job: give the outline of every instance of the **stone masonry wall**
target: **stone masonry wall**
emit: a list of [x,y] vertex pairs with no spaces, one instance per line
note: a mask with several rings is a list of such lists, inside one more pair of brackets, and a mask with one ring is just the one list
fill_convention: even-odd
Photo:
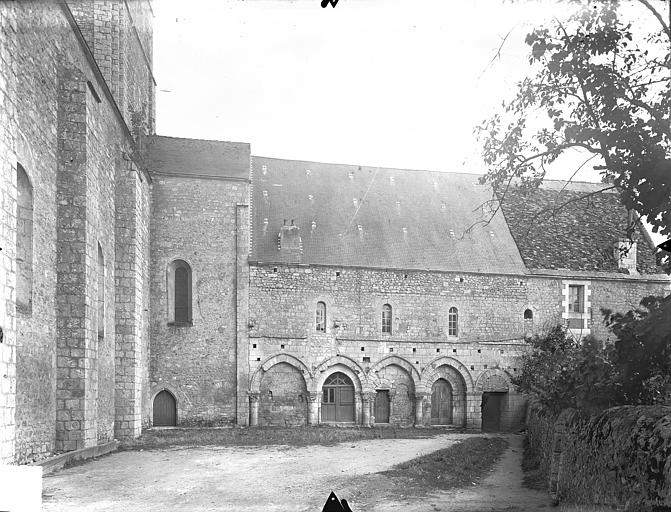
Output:
[[[465,381],[452,384],[466,398],[454,397],[458,407],[462,407],[468,424],[479,427],[480,398],[476,393],[478,378],[489,369],[496,369],[511,377],[517,370],[518,358],[527,348],[522,340],[524,327],[523,312],[529,302],[528,279],[518,277],[321,267],[253,264],[250,269],[249,365],[251,375],[267,360],[280,354],[294,356],[318,375],[319,369],[342,356],[349,358],[367,377],[369,384],[377,389],[393,389],[393,385],[409,383],[408,370],[394,367],[405,373],[404,379],[389,379],[394,370],[382,362],[392,356],[402,359],[419,374],[439,376],[441,364],[456,367],[454,376],[448,371],[446,377]],[[413,404],[395,403],[396,397],[391,395],[391,422],[406,424],[413,422]],[[326,302],[327,314],[326,333],[315,331],[315,306],[318,301]],[[393,306],[392,334],[381,333],[382,304]],[[448,309],[455,305],[459,312],[458,336],[448,336]],[[538,311],[540,325],[558,312],[552,308],[541,306]],[[413,402],[417,393],[430,393],[432,382],[423,382],[424,389],[409,389]],[[427,422],[430,418],[430,396],[426,397],[423,414]]]
[[[176,397],[179,423],[208,425],[234,423],[236,414],[236,310],[236,246],[237,204],[247,204],[248,184],[242,181],[173,177],[155,175],[152,196],[151,247],[151,330],[150,373],[152,399],[161,389],[167,389]],[[192,326],[168,326],[167,267],[175,259],[185,260],[190,265],[192,273]]]
[[300,426],[306,424],[308,397],[306,384],[302,375],[297,369],[286,363],[280,363],[265,373],[261,381],[259,401],[259,424],[266,426]]
[[154,86],[151,68],[152,64],[153,14],[149,0],[111,0],[91,2],[90,0],[69,0],[68,3],[87,43],[93,54],[100,69],[114,96],[127,125],[133,130],[136,137],[140,133],[146,135],[154,132],[155,122]]
[[130,161],[122,160],[118,166],[115,202],[116,206],[116,266],[115,270],[116,294],[115,320],[116,324],[115,397],[115,436],[120,439],[132,438],[140,434],[143,418],[143,410],[147,410],[148,384],[148,363],[149,337],[148,328],[149,292],[148,288],[149,274],[148,270],[149,256],[149,216],[150,186]]
[[[518,371],[519,357],[526,349],[524,334],[541,332],[562,321],[562,284],[566,278],[384,270],[277,264],[253,264],[250,268],[249,345],[250,379],[267,360],[283,354],[294,357],[317,375],[342,355],[352,361],[351,367],[365,375],[368,385],[385,390],[380,369],[392,363],[391,356],[399,357],[424,377],[438,378],[442,370],[434,366],[453,367],[459,372],[453,375],[446,369],[445,376],[455,389],[461,376],[465,382],[467,424],[479,427],[481,392],[486,391],[509,391],[501,403],[501,429],[513,430],[524,422],[525,399],[506,383]],[[593,308],[608,305],[622,308],[635,306],[642,297],[650,293],[664,293],[669,284],[629,280],[621,281],[591,279]],[[318,301],[325,302],[327,311],[326,333],[315,330],[315,309]],[[393,313],[392,334],[382,333],[381,318],[383,304],[391,304]],[[458,307],[458,336],[448,336],[448,309]],[[430,396],[426,398],[422,410],[425,422],[430,419]],[[432,382],[422,380],[422,388],[412,392],[430,394]],[[525,309],[532,309],[534,319],[524,321]],[[593,332],[604,335],[604,326],[594,325]],[[504,381],[491,381],[491,372],[495,372]],[[499,387],[489,388],[487,382],[497,382]]]
[[[66,8],[57,2],[5,2],[0,5],[0,157],[0,208],[4,213],[0,222],[0,283],[6,302],[0,310],[0,324],[5,334],[0,350],[0,459],[22,463],[42,458],[58,450],[68,450],[111,440],[114,435],[115,339],[115,196],[117,163],[131,151],[115,113],[68,20]],[[16,164],[23,166],[33,188],[33,229],[32,308],[17,312],[14,306]],[[98,244],[104,256],[105,322],[104,335],[98,338]]]
[[[15,144],[17,139],[16,120],[16,109],[13,99],[16,93],[16,76],[9,62],[2,58],[0,62],[0,249],[0,328],[2,332],[0,343],[0,464],[12,463],[14,459],[16,430],[15,415],[16,393],[16,358],[15,283],[16,189],[16,163]],[[0,56],[12,55],[16,50],[16,32],[17,28],[16,9],[8,7],[0,9]]]

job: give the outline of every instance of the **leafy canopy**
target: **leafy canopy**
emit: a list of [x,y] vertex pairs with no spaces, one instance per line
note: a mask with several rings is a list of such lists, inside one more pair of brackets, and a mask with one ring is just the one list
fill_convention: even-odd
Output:
[[[476,129],[488,170],[481,182],[490,182],[496,190],[504,191],[501,200],[505,201],[505,192],[516,177],[521,187],[531,189],[538,187],[544,178],[547,166],[568,150],[577,149],[599,167],[604,182],[619,190],[621,203],[647,217],[655,232],[671,237],[671,31],[661,12],[666,3],[641,0],[637,4],[657,29],[643,34],[640,27],[622,20],[622,5],[616,0],[604,0],[590,3],[566,20],[554,20],[550,25],[535,29],[525,38],[530,50],[531,75],[518,84],[518,90],[513,99],[502,104],[502,110]],[[539,111],[547,116],[541,124],[538,120]]]
[[648,405],[665,402],[671,381],[671,296],[666,298],[646,297],[641,302],[641,308],[630,311],[624,314],[603,310],[607,324],[617,339],[604,343],[591,336],[578,340],[574,339],[563,326],[555,327],[546,334],[528,339],[533,349],[523,356],[521,372],[511,380],[522,391],[534,395],[545,405],[556,412],[569,407],[595,412],[617,405]]

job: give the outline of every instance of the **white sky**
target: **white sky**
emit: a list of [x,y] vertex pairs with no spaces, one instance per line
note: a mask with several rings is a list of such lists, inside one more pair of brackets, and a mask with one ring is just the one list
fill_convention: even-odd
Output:
[[[291,159],[415,169],[485,173],[472,128],[493,114],[514,92],[516,82],[529,73],[525,35],[543,20],[566,17],[574,5],[550,0],[340,0],[336,7],[321,8],[319,0],[154,0],[154,67],[157,84],[157,131],[160,135],[249,142],[254,155]],[[547,177],[566,180],[584,159],[577,156],[558,160]],[[582,181],[599,181],[599,174],[588,165],[573,178]],[[511,31],[498,59],[492,61],[504,37]]]

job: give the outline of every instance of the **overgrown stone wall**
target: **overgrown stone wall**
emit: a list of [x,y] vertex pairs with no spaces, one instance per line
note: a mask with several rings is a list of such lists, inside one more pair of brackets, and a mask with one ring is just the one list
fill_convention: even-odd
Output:
[[[236,248],[237,204],[248,204],[248,184],[243,181],[156,175],[153,182],[151,236],[151,375],[152,397],[162,389],[168,389],[177,399],[179,424],[221,425],[234,422],[236,417],[237,379],[236,350],[236,279],[237,261]],[[169,325],[168,306],[168,266],[175,258],[187,262],[192,272],[192,325]]]
[[555,418],[540,405],[532,405],[527,415],[530,450],[539,462],[541,470],[548,475],[549,489],[556,500],[580,503],[591,503],[622,507],[626,510],[643,512],[671,508],[671,408],[659,406],[625,406],[613,408],[590,418],[576,411],[568,410]]

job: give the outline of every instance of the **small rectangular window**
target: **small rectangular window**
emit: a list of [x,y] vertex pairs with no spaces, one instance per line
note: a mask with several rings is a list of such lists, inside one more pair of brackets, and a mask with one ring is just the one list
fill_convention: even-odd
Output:
[[568,311],[574,313],[584,313],[584,285],[569,285],[569,298]]

